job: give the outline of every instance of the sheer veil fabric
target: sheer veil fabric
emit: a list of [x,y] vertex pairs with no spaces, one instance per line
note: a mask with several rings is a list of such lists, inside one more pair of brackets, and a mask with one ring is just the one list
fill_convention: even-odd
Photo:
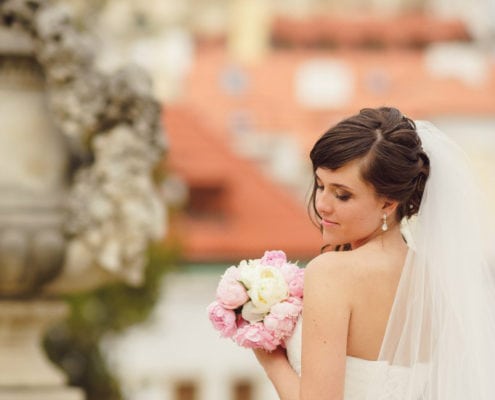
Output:
[[[419,212],[406,226],[406,235],[410,248],[404,267],[378,360],[385,361],[388,369],[367,394],[366,400],[495,400],[495,284],[492,271],[484,255],[483,243],[486,239],[481,228],[486,216],[482,211],[480,193],[463,151],[430,122],[416,121],[418,134],[430,159],[430,170]],[[398,368],[408,371],[408,379],[395,382],[394,377]]]

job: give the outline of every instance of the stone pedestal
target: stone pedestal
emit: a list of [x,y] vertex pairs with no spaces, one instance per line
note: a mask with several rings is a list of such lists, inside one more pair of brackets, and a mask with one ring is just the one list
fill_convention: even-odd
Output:
[[80,390],[76,389],[66,388],[55,389],[49,388],[41,388],[31,389],[23,387],[24,388],[12,389],[5,389],[7,390],[0,389],[0,400],[82,400],[83,396]]
[[81,390],[67,387],[64,374],[48,360],[41,346],[42,337],[46,328],[51,324],[65,316],[67,312],[67,305],[61,301],[5,301],[0,301],[0,400],[83,400],[84,396]]

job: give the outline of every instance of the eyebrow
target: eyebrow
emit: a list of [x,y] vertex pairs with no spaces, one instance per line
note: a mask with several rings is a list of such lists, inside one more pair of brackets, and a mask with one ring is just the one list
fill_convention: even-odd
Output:
[[[352,191],[352,189],[345,185],[337,183],[328,183],[328,185],[339,188],[349,190],[347,191]],[[321,181],[321,179],[315,171],[315,178]]]

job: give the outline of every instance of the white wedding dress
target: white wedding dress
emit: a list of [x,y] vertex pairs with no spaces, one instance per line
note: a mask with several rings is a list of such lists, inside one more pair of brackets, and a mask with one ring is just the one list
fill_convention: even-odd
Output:
[[[347,356],[345,377],[344,394],[344,400],[401,400],[406,398],[406,392],[412,389],[410,383],[412,375],[412,371],[410,368],[398,366],[391,366],[385,361],[372,361],[350,356]],[[302,318],[300,318],[297,324],[294,332],[290,339],[286,341],[287,354],[290,364],[297,374],[301,375],[301,355],[302,333]],[[416,385],[416,394],[413,398],[420,399],[425,385]],[[385,385],[388,390],[383,390]],[[415,375],[419,371],[415,370]]]

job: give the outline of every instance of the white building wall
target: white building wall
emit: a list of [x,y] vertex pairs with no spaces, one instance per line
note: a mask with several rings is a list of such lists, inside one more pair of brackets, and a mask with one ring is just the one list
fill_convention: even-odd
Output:
[[222,271],[218,270],[214,272],[170,273],[165,277],[162,296],[151,316],[150,320],[141,325],[131,328],[122,335],[106,338],[102,346],[113,372],[121,383],[126,400],[175,400],[175,387],[179,381],[194,382],[198,389],[197,400],[233,400],[232,387],[239,381],[250,381],[253,386],[253,400],[274,400],[278,398],[251,350],[240,348],[229,339],[222,339],[211,325],[206,313],[206,307],[214,298],[215,289]]

